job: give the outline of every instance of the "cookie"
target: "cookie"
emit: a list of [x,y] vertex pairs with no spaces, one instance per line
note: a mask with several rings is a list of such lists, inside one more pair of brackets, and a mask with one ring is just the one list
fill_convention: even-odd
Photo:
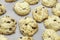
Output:
[[0,15],[4,14],[6,11],[6,10],[5,6],[0,3]]
[[14,6],[14,11],[19,15],[23,16],[29,14],[30,10],[30,5],[26,2],[17,2]]
[[27,1],[29,0],[23,0],[25,1],[31,5],[36,4],[40,1],[38,0],[31,0]]
[[60,40],[60,37],[54,30],[50,29],[46,29],[43,33],[42,37],[43,39],[44,40]]
[[0,18],[0,34],[6,34],[6,35],[14,33],[16,28],[16,21],[12,18],[8,16],[3,16],[5,17]]
[[26,17],[19,20],[19,27],[21,34],[23,34],[25,36],[32,36],[36,33],[38,29],[38,25],[34,19],[30,17]]
[[5,37],[5,36],[0,34],[0,40],[7,40],[9,39]]
[[52,15],[53,16],[49,16],[48,19],[47,18],[44,22],[46,28],[56,30],[54,31],[60,30],[60,18],[58,16]]
[[57,3],[56,6],[55,5],[52,9],[53,14],[59,16],[60,16],[60,3]]
[[45,19],[48,18],[48,11],[46,7],[42,6],[39,6],[35,8],[32,12],[33,17],[37,22],[41,22]]
[[34,38],[25,36],[23,37],[18,38],[18,40],[34,40],[32,39]]
[[4,0],[7,2],[15,2],[17,0]]
[[57,0],[42,0],[42,4],[45,6],[50,7],[56,6],[55,5],[57,2]]

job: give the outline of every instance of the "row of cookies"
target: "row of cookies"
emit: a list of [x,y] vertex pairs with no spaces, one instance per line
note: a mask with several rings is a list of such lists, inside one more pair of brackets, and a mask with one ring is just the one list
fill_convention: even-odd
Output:
[[[25,40],[23,39],[27,40],[31,40],[34,39],[30,36],[33,36],[38,30],[38,24],[37,23],[33,18],[29,17],[26,17],[19,20],[19,27],[20,31],[23,36],[23,37],[18,38],[18,40]],[[16,24],[17,24],[15,20],[9,16],[2,16],[4,17],[0,18],[0,34],[6,35],[15,33],[16,28]],[[1,40],[3,40],[2,37]],[[7,40],[6,38],[5,40]]]
[[[41,3],[46,6],[49,7],[53,7],[57,2],[57,0],[41,0],[42,2]],[[28,0],[30,1],[26,0],[22,0],[24,1],[31,5],[33,4],[37,4],[40,0]],[[18,0],[16,0],[4,0],[7,2],[14,2]]]
[[[32,14],[33,18],[38,22],[40,22],[47,18],[48,18],[48,9],[46,7],[42,6],[40,6],[36,7],[34,10],[33,8]],[[17,2],[14,6],[14,8],[13,8],[15,12],[19,15],[23,15],[22,16],[29,14],[30,10],[31,10],[29,4],[26,2]],[[60,3],[56,3],[56,6],[52,8],[53,15],[54,14],[58,16],[60,16],[60,9],[59,11],[60,5],[59,7]],[[4,14],[6,12],[6,8],[1,4],[0,5],[0,15]]]
[[[38,29],[38,27],[35,21],[32,21],[34,20],[29,17],[26,17],[24,18],[19,21],[19,25],[21,33],[25,36],[27,35],[30,36],[34,35],[35,31],[36,33]],[[45,35],[50,36],[48,35],[47,34],[49,33],[50,34],[49,31],[49,30],[52,30],[53,30],[55,34],[56,31],[54,30],[59,30],[60,28],[59,24],[60,20],[60,18],[57,16],[51,16],[50,18],[49,16],[47,20],[46,18],[45,25],[49,25],[45,27],[47,28],[48,30],[49,28],[48,33]],[[57,37],[58,39],[59,37],[60,36]],[[53,34],[53,32],[51,31],[52,33]],[[55,35],[52,36],[54,36],[55,38]],[[1,23],[2,23],[2,22],[1,21]],[[9,23],[9,22],[8,21],[8,23]],[[44,34],[45,34],[45,33],[44,32]],[[56,33],[56,35],[57,35],[57,34]],[[50,35],[51,36],[53,35]],[[44,37],[44,36],[43,35],[43,37]],[[47,40],[48,40],[48,39],[47,38]]]
[[[29,17],[26,17],[19,20],[19,26],[20,32],[24,35],[33,36],[33,34],[35,34],[37,32],[38,28],[38,24],[37,23],[33,18]],[[0,18],[0,34],[11,34],[15,32],[16,28],[16,24],[17,24],[15,20],[12,18],[8,16],[3,16],[5,17]]]
[[[55,32],[60,29],[60,18],[58,16],[55,16],[55,15],[47,17],[49,18],[44,21],[45,26],[46,26],[47,30],[45,30],[45,32],[44,32],[42,37],[43,37],[43,39],[45,39],[48,40],[49,38],[50,40],[56,39],[57,40],[58,39],[58,40],[60,40],[60,37],[57,35],[57,33]],[[38,25],[35,20],[32,18],[31,17],[27,17],[20,19],[20,21],[19,21],[19,29],[20,29],[21,34],[23,34],[24,35],[24,38],[18,38],[18,39],[24,39],[25,37],[30,37],[30,36],[33,36],[38,31]],[[16,25],[16,21],[10,17],[8,16],[4,16],[3,18],[0,18],[0,34],[10,34],[12,33],[15,32],[16,26],[15,26]],[[55,33],[53,34],[53,33]],[[8,25],[7,24],[8,24]],[[56,30],[56,31],[55,31]],[[45,38],[46,37],[46,38]],[[57,39],[56,39],[57,38]]]
[[[23,0],[26,1],[28,4],[33,5],[31,4],[36,4],[40,1],[38,0],[31,0],[27,1],[29,0]],[[4,0],[7,2],[14,2],[18,0],[16,0]]]

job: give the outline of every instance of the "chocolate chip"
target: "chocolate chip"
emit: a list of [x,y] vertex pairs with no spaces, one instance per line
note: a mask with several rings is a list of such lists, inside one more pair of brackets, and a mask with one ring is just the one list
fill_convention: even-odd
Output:
[[43,8],[45,8],[44,6]]
[[22,37],[19,38],[22,39]]
[[36,29],[36,27],[32,27],[32,29]]
[[59,17],[60,19],[60,16]]
[[37,13],[37,10],[34,12]]
[[1,4],[0,4],[1,7],[3,5]]
[[54,21],[56,21],[55,19]]
[[9,28],[9,30],[12,30],[12,28]]
[[52,36],[47,36],[50,38]]
[[23,30],[20,31],[23,35],[24,31]]
[[5,16],[8,17],[10,16]]
[[25,25],[27,25],[26,23]]
[[10,21],[7,21],[7,23],[10,23]]
[[26,16],[25,19],[27,18]]
[[14,22],[16,20],[12,19],[10,20]]
[[0,7],[1,12],[3,12],[3,11]]
[[36,4],[38,3],[37,1]]

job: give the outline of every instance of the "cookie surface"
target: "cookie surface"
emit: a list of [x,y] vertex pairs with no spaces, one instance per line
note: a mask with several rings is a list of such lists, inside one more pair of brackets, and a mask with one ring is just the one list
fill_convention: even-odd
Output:
[[11,34],[15,32],[16,26],[16,21],[12,18],[8,16],[3,16],[5,17],[0,18],[0,34]]
[[35,8],[32,12],[33,17],[37,22],[41,22],[45,19],[48,18],[48,12],[47,8],[46,8],[43,6],[39,6]]
[[7,2],[15,2],[17,0],[4,0]]
[[57,2],[57,0],[42,0],[42,4],[45,6],[50,7],[56,6],[55,5]]
[[18,40],[34,40],[32,39],[34,38],[25,36],[23,37],[18,38]]
[[44,40],[60,40],[60,37],[54,30],[50,29],[46,29],[43,33],[42,37],[43,39]]
[[0,15],[4,14],[6,11],[6,10],[5,6],[0,3]]
[[30,10],[30,5],[26,2],[18,2],[14,5],[14,9],[17,14],[23,16],[29,14]]
[[0,40],[7,40],[9,39],[5,37],[5,36],[0,34]]
[[25,1],[32,5],[35,4],[36,4],[40,1],[38,0],[31,0],[27,1],[29,0],[23,0]]
[[34,19],[30,17],[24,17],[26,18],[21,18],[23,19],[19,20],[19,24],[20,32],[25,36],[32,36],[36,33],[38,29],[38,25]]
[[58,16],[52,15],[53,16],[49,16],[48,19],[47,18],[44,22],[46,28],[55,30],[57,30],[55,31],[60,30],[60,18]]
[[52,8],[52,11],[54,15],[60,16],[60,3],[57,3],[55,7]]

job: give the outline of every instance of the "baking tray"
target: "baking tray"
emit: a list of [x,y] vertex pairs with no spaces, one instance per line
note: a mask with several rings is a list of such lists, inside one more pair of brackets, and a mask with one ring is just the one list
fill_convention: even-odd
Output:
[[[17,26],[15,33],[11,35],[4,35],[10,40],[17,40],[17,38],[23,36],[20,32],[19,29],[18,23],[19,19],[20,19],[24,17],[26,17],[24,16],[20,16],[15,13],[13,9],[14,4],[18,1],[23,1],[21,0],[17,0],[16,2],[10,3],[6,3],[5,0],[0,0],[0,1],[4,6],[5,4],[6,10],[7,11],[4,15],[0,16],[0,17],[5,16],[7,15],[12,17],[13,18],[17,21],[17,25],[16,28]],[[39,26],[38,32],[33,36],[34,40],[42,40],[42,34],[45,29],[43,22],[39,23],[38,24],[38,28]],[[39,3],[34,5],[30,5],[31,9],[31,11],[28,15],[25,16],[33,16],[32,15],[32,9],[34,9],[36,7],[41,5],[41,1],[39,1]],[[48,8],[49,14],[50,16],[53,15],[51,11],[51,8]],[[60,32],[56,32],[59,34],[60,34]],[[57,1],[60,2],[60,0]]]

